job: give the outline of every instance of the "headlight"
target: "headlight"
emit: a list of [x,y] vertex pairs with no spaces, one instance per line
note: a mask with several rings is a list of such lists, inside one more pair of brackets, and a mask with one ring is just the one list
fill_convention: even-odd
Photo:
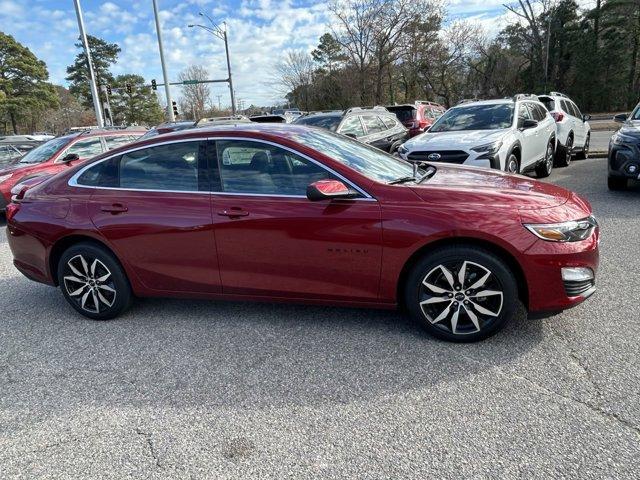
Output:
[[3,182],[8,179],[14,174],[11,173],[9,174],[8,174],[0,176],[0,183]]
[[403,145],[400,146],[397,151],[399,155],[405,155],[410,151]]
[[592,215],[584,219],[552,224],[525,224],[524,226],[536,236],[546,241],[563,242],[572,242],[584,240],[590,237],[598,224]]
[[478,153],[494,154],[498,152],[500,149],[502,145],[502,141],[497,141],[492,143],[479,146],[473,147],[470,149]]
[[617,133],[612,136],[612,142],[616,145],[621,145],[630,143],[634,143],[634,138]]

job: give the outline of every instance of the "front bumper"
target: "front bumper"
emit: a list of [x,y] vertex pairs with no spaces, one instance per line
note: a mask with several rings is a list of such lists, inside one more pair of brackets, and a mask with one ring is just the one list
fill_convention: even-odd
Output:
[[538,240],[529,248],[523,257],[522,265],[528,284],[528,308],[531,313],[550,312],[555,312],[570,308],[581,303],[596,292],[596,276],[599,263],[599,228],[587,241],[561,243]]
[[609,146],[608,157],[608,170],[609,176],[640,180],[640,144],[628,144],[616,145],[611,142]]

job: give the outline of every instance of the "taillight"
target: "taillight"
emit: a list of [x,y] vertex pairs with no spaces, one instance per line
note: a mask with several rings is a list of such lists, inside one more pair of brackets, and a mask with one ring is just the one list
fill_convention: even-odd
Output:
[[425,120],[420,120],[418,123],[418,127],[421,129],[423,129],[427,127],[428,126],[428,122]]
[[564,114],[561,112],[551,112],[551,115],[557,123],[563,120],[564,118]]
[[11,221],[12,219],[20,209],[20,204],[15,203],[11,203],[6,206],[6,218],[7,222]]

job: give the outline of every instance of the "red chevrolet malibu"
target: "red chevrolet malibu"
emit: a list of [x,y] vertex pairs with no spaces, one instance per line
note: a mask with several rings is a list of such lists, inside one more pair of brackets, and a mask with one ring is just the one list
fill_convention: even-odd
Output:
[[118,148],[34,186],[27,184],[14,190],[14,201],[7,208],[8,236],[16,267],[28,278],[58,287],[73,308],[91,319],[111,319],[125,311],[135,297],[194,297],[218,299],[284,301],[385,308],[403,306],[435,336],[452,341],[474,341],[498,332],[513,315],[519,300],[535,315],[557,312],[582,302],[595,291],[599,230],[588,203],[572,192],[528,178],[491,171],[436,163],[416,167],[351,139],[311,127],[277,124],[240,124],[172,133]]

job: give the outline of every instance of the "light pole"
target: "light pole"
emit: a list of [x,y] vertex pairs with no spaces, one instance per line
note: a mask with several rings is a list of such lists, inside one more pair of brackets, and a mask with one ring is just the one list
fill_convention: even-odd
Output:
[[203,29],[224,41],[225,46],[226,58],[228,73],[228,79],[227,79],[229,86],[231,102],[232,114],[236,115],[236,107],[233,87],[229,53],[228,42],[226,27],[226,22],[223,22],[224,30],[218,25],[207,15],[199,11],[199,15],[208,19],[212,26],[210,27],[199,24],[189,24],[188,27],[198,27]]
[[100,100],[95,79],[95,76],[93,68],[89,46],[86,35],[81,8],[79,0],[74,0],[74,2],[81,39],[84,48],[89,74],[89,83],[94,107],[97,123],[100,128],[104,127],[104,123],[102,113],[102,109],[100,105]]
[[156,26],[159,50],[162,70],[163,74],[166,98],[167,102],[167,108],[168,118],[170,122],[174,122],[175,120],[174,112],[172,106],[172,101],[167,71],[164,56],[161,27],[158,12],[157,0],[153,0],[153,6]]

